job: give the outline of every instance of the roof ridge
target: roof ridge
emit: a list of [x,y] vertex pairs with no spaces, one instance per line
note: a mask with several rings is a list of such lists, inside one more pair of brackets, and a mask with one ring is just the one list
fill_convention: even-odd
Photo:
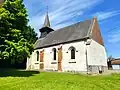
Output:
[[94,19],[92,19],[91,22],[87,35],[88,37],[92,37],[90,36],[92,32],[92,28],[94,24]]
[[69,25],[55,30],[55,31],[65,28],[74,26],[75,25],[76,25],[89,20],[93,20],[92,19],[89,19],[82,21]]

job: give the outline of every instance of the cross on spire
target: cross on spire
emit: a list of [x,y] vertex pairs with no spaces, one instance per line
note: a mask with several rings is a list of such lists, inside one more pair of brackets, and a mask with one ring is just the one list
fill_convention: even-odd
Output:
[[46,7],[47,11],[47,15],[48,13],[48,6]]
[[47,11],[45,19],[43,26],[44,27],[50,27],[50,23],[48,13],[48,5],[47,7]]

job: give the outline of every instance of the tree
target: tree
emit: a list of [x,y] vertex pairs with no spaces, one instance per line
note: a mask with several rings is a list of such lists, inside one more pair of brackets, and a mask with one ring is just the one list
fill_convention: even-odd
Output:
[[109,61],[115,60],[114,59],[111,54],[108,58],[108,62]]
[[0,9],[0,60],[7,60],[11,62],[12,63],[17,62],[15,61],[20,62],[26,58],[30,56],[30,55],[33,50],[33,44],[36,40],[37,38],[37,34],[35,33],[33,28],[30,28],[32,27],[28,25],[27,12],[23,3],[23,0],[5,0],[5,1]]
[[3,52],[1,52],[1,56],[4,57],[1,59],[5,60],[9,60],[11,64],[14,64],[16,62],[22,62],[25,58],[29,57],[31,53],[33,50],[33,44],[32,44],[28,42],[27,41],[27,40],[22,37],[24,36],[21,36],[20,30],[14,30],[14,33],[12,35],[13,39],[14,37],[15,39],[11,41],[7,40],[3,41],[5,42],[5,48]]
[[26,9],[23,3],[23,0],[6,0],[3,6],[4,9],[9,12],[9,18],[6,20],[10,21],[8,22],[11,23],[11,28],[21,30],[21,33],[24,37],[26,39],[32,43],[34,43],[36,41],[37,37],[36,38],[37,35],[34,31],[33,27],[32,29],[31,26],[28,25],[28,21],[29,21],[27,18],[28,14],[27,16],[27,12]]

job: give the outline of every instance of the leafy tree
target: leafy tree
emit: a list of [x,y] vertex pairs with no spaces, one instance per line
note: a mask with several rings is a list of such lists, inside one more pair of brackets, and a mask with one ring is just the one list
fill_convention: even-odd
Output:
[[23,62],[21,61],[28,57],[29,57],[31,53],[33,50],[33,44],[36,40],[37,39],[36,35],[38,35],[35,33],[33,28],[30,28],[32,27],[28,25],[27,12],[25,7],[23,3],[23,0],[5,0],[5,1],[1,8],[0,9],[0,60],[7,60],[11,62],[12,63],[17,62],[15,61],[19,62]]
[[28,22],[27,15],[28,17],[26,9],[23,3],[23,0],[6,0],[3,6],[4,10],[9,12],[9,15],[7,21],[10,23],[11,27],[10,25],[11,28],[21,30],[21,33],[24,37],[26,39],[32,43],[34,43],[35,42],[37,38],[36,39],[37,34],[34,32],[34,28],[33,30],[28,24]]
[[115,60],[114,59],[111,54],[108,58],[108,62],[109,61]]
[[33,44],[32,44],[28,42],[27,41],[27,40],[22,37],[20,31],[18,30],[13,30],[14,33],[10,35],[12,35],[12,38],[16,38],[12,40],[13,41],[7,40],[3,41],[5,42],[5,47],[6,47],[4,51],[0,53],[2,54],[0,55],[4,58],[1,59],[8,60],[12,63],[10,64],[14,64],[15,62],[19,62],[18,63],[23,61],[27,56],[28,58],[33,50]]

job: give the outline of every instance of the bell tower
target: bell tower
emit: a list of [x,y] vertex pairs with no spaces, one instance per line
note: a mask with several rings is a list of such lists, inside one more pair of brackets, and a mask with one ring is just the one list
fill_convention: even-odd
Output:
[[48,12],[47,10],[47,14],[46,14],[44,23],[41,29],[38,30],[42,33],[41,34],[40,38],[43,38],[52,31],[54,31],[51,27],[50,29],[50,24]]

